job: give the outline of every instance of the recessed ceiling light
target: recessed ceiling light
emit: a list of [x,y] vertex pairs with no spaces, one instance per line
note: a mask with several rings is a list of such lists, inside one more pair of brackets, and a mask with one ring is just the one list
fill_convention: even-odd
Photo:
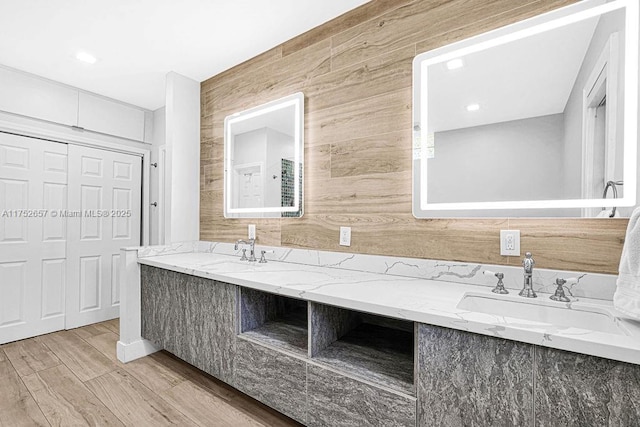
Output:
[[97,59],[92,55],[88,53],[81,51],[80,51],[76,53],[76,59],[83,62],[87,63],[92,64],[96,63]]
[[461,68],[464,66],[464,62],[461,58],[457,58],[446,62],[446,66],[448,70],[453,70]]
[[480,108],[479,104],[470,104],[466,106],[466,110],[470,112],[478,111]]

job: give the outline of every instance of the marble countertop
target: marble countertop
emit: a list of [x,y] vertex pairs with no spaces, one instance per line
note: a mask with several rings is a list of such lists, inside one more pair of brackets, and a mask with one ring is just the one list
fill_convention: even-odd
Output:
[[[548,299],[549,294],[540,294],[537,299],[530,301],[519,296],[513,291],[508,295],[494,295],[488,287],[418,278],[275,261],[270,261],[266,264],[242,262],[235,256],[213,253],[192,252],[143,257],[138,259],[139,263],[273,293],[385,316],[430,324],[497,337],[633,363],[640,364],[640,322],[614,318],[615,312],[610,301],[583,298],[570,303],[559,303]],[[576,312],[594,311],[620,329],[620,333],[601,332],[584,328],[588,322],[578,321],[576,326],[558,326],[542,319],[529,320],[501,315],[487,314],[460,307],[461,300],[470,296],[499,299],[498,303],[516,304],[527,303],[527,307],[548,307],[567,310],[566,315],[572,315]],[[560,318],[565,313],[559,311]]]

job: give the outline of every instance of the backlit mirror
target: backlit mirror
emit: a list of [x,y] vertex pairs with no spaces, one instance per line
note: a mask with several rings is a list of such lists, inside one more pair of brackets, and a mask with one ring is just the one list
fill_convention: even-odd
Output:
[[224,216],[228,218],[252,218],[301,217],[303,213],[303,190],[304,106],[304,97],[302,93],[297,93],[226,117],[224,122],[225,154],[224,193]]
[[636,202],[638,101],[638,0],[587,0],[531,19],[418,55],[414,61],[413,152],[413,210],[416,217],[476,217],[517,216],[554,217],[607,217],[628,216]]

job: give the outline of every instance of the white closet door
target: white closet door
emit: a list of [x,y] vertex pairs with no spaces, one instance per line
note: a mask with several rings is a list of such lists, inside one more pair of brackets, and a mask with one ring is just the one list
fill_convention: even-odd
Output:
[[140,245],[141,201],[141,157],[80,146],[69,146],[69,208],[72,213],[79,212],[79,218],[68,218],[68,281],[66,329],[119,317],[120,290],[118,268],[121,247]]
[[55,215],[66,208],[67,194],[67,145],[4,133],[0,133],[0,344],[63,329],[65,320],[66,233],[64,218]]

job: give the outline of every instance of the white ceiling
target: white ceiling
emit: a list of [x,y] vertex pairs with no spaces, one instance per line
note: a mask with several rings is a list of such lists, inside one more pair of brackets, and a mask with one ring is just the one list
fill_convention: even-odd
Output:
[[[443,62],[429,66],[428,75],[429,128],[431,133],[552,114],[562,113],[572,90],[598,21],[596,17],[469,55],[463,58],[464,67],[454,70],[447,70]],[[466,111],[466,106],[474,103],[480,104],[480,110],[473,112]]]
[[[202,81],[276,46],[364,3],[369,0],[208,0],[0,0],[0,64],[22,70],[152,110],[162,107],[165,102],[165,75],[171,71]],[[74,56],[79,49],[98,57],[97,63],[91,65],[78,62]]]

